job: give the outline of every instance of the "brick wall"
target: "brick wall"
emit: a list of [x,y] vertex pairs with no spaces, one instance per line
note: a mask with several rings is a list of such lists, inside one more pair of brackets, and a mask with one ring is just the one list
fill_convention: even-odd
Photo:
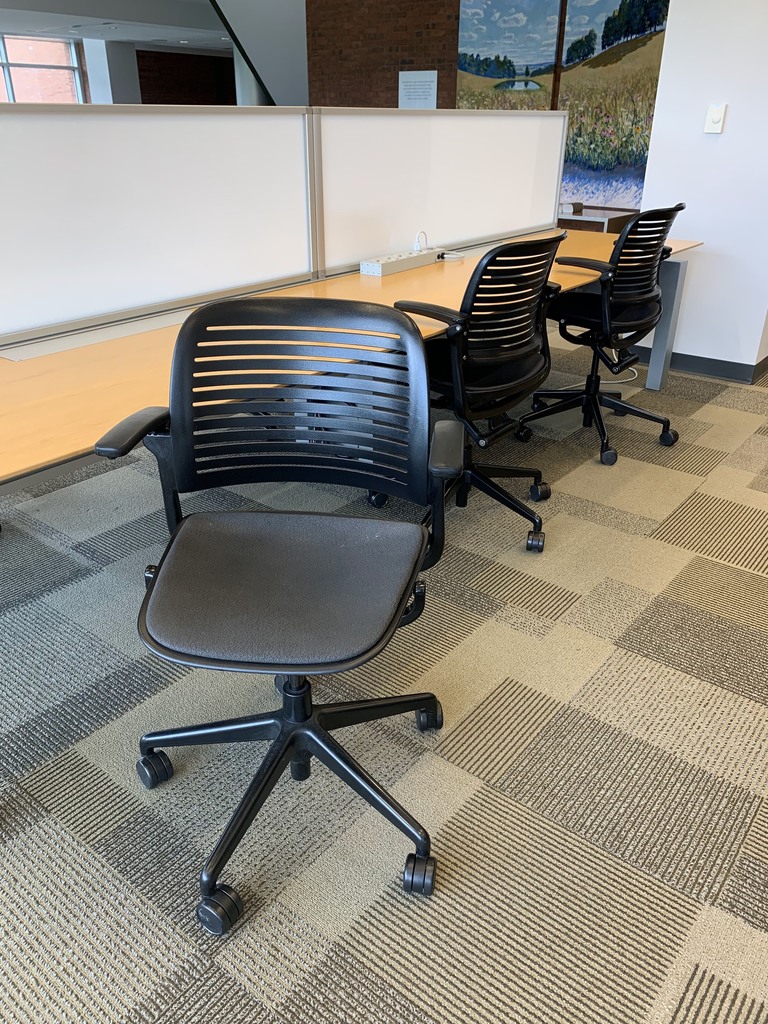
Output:
[[458,50],[459,0],[308,0],[306,5],[309,90],[309,104],[320,106],[351,106],[396,107],[398,103],[399,71],[438,70],[438,107],[454,108],[456,103],[456,79]]
[[236,104],[236,96],[233,58],[223,56],[137,49],[136,54],[142,104],[232,105]]

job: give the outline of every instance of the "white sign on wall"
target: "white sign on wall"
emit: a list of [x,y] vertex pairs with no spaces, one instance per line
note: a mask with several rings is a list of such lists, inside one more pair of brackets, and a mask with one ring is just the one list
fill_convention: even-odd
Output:
[[423,71],[405,71],[399,73],[399,94],[398,107],[404,109],[437,109],[437,70],[425,70]]

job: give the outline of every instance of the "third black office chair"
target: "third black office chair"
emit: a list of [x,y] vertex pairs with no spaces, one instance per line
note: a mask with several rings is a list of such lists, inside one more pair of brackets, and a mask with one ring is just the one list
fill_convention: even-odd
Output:
[[[448,325],[446,332],[427,341],[430,387],[438,405],[450,407],[479,449],[485,449],[516,429],[516,422],[507,412],[539,387],[547,377],[551,366],[545,319],[546,306],[560,288],[547,282],[558,246],[566,234],[562,232],[549,237],[503,244],[489,251],[478,264],[468,284],[460,310],[409,301],[397,301],[396,308],[436,319]],[[468,444],[463,479],[457,491],[457,504],[465,506],[472,485],[532,522],[526,544],[528,550],[542,552],[545,539],[539,515],[496,482],[496,478],[531,478],[530,497],[536,502],[550,497],[550,490],[538,469],[477,462]]]
[[[583,388],[537,391],[533,397],[533,411],[521,417],[516,435],[522,441],[532,436],[527,423],[573,408],[582,409],[584,427],[595,425],[601,440],[601,462],[610,466],[617,461],[617,452],[610,445],[601,407],[612,409],[619,416],[630,414],[661,424],[660,444],[671,447],[678,439],[678,432],[671,428],[668,419],[623,401],[620,392],[601,390],[598,371],[601,362],[615,375],[638,362],[639,356],[627,350],[648,335],[658,323],[662,314],[662,298],[659,280],[660,263],[672,253],[665,243],[674,218],[686,206],[679,203],[676,207],[641,212],[627,223],[615,243],[610,261],[604,262],[581,258],[559,258],[557,263],[600,271],[599,288],[577,289],[561,293],[549,307],[547,317],[558,322],[561,336],[574,344],[592,347],[591,369]],[[582,332],[575,335],[573,328]]]
[[[394,798],[384,791],[333,737],[330,731],[411,711],[420,731],[442,726],[441,706],[432,692],[340,703],[313,704],[309,678],[359,667],[384,649],[398,627],[414,620],[424,607],[424,590],[417,573],[437,561],[443,546],[444,488],[461,470],[464,432],[457,422],[438,423],[430,448],[427,375],[421,336],[410,318],[388,307],[333,300],[252,298],[215,302],[193,313],[182,326],[174,354],[169,408],[146,409],[123,422],[98,442],[96,452],[114,459],[142,441],[157,456],[167,519],[172,535],[158,566],[149,566],[138,628],[145,644],[161,658],[182,665],[275,676],[283,709],[227,721],[163,729],[142,736],[137,773],[148,789],[170,780],[174,769],[164,747],[271,740],[266,755],[201,873],[198,918],[205,929],[217,935],[228,930],[244,910],[239,895],[218,877],[286,767],[296,781],[307,779],[314,756],[415,843],[402,878],[406,891],[431,894],[436,866],[427,832]],[[317,482],[379,491],[425,507],[424,523],[352,515],[282,511],[214,511],[182,516],[179,493],[263,481]]]

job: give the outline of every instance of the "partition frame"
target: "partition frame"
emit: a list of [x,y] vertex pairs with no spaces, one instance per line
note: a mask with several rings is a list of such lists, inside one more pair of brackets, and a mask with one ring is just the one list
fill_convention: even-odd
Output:
[[[400,110],[396,108],[296,107],[203,107],[149,105],[140,108],[130,105],[85,105],[75,108],[77,117],[96,118],[107,115],[138,114],[149,118],[171,113],[190,117],[202,113],[209,116],[219,110],[231,117],[273,117],[294,114],[303,118],[304,154],[303,172],[307,190],[307,234],[302,241],[308,258],[307,272],[207,292],[175,297],[123,310],[108,311],[65,321],[4,333],[0,326],[0,349],[41,340],[54,338],[88,329],[148,319],[161,313],[181,312],[215,299],[253,294],[342,274],[359,269],[359,260],[344,266],[328,267],[325,241],[328,212],[324,201],[323,178],[323,118],[352,116],[429,119],[498,118],[517,119],[534,118],[559,119],[562,125],[557,171],[557,188],[553,190],[551,220],[545,223],[528,223],[515,230],[502,229],[494,233],[452,240],[453,245],[469,246],[493,243],[507,238],[556,227],[567,129],[567,113],[563,111]],[[0,111],[0,117],[27,116],[32,112],[47,114],[73,114],[73,108],[54,104],[7,104]]]

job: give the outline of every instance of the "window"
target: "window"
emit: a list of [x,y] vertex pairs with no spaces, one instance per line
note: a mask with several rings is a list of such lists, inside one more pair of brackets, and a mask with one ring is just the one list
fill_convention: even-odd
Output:
[[82,65],[76,44],[70,41],[6,35],[0,34],[0,102],[77,103],[84,102]]

